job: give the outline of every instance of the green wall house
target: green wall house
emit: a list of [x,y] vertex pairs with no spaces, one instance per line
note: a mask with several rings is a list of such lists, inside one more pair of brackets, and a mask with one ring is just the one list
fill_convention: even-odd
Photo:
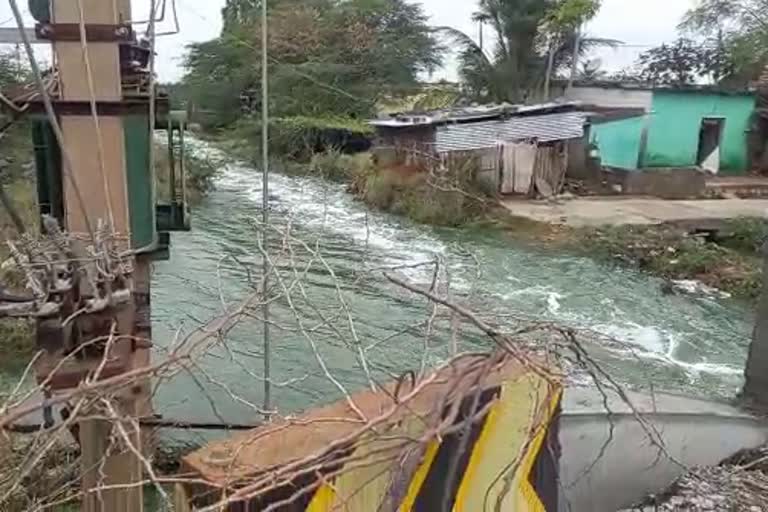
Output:
[[598,146],[603,165],[628,169],[638,169],[641,146],[641,141],[645,117],[641,116],[605,122],[596,122],[591,126],[592,142]]
[[647,115],[603,122],[596,118],[592,127],[592,140],[599,148],[604,165],[632,169],[643,169],[699,166],[714,173],[739,174],[749,170],[748,139],[752,116],[755,108],[755,96],[751,93],[732,93],[707,89],[686,90],[659,89],[646,92],[650,95],[650,109]]
[[709,144],[708,138],[712,137],[714,145],[719,142],[719,170],[725,172],[746,172],[749,166],[747,141],[751,118],[755,109],[755,96],[751,94],[737,94],[676,91],[655,91],[648,135],[648,142],[642,163],[643,167],[678,167],[700,165]]

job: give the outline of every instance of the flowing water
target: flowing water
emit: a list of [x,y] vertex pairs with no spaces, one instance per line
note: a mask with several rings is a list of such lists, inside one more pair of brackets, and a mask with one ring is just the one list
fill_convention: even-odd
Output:
[[[424,351],[423,327],[430,314],[427,303],[386,282],[380,269],[400,266],[398,274],[428,286],[434,271],[414,265],[439,259],[448,271],[451,293],[479,313],[514,325],[524,320],[546,320],[591,332],[584,336],[591,352],[618,380],[628,385],[716,399],[731,398],[739,387],[754,316],[744,303],[716,298],[665,295],[660,280],[636,271],[604,265],[583,257],[559,253],[523,243],[499,231],[476,229],[440,229],[416,224],[389,214],[370,211],[344,191],[343,186],[314,179],[274,174],[271,183],[273,223],[307,243],[307,247],[297,249],[291,263],[281,240],[272,235],[271,253],[283,255],[276,263],[287,280],[292,268],[299,268],[302,286],[292,285],[293,310],[283,297],[272,306],[274,325],[272,329],[274,401],[282,411],[295,411],[340,397],[339,384],[354,389],[367,383],[357,356],[356,343],[365,348],[374,378],[381,379],[424,364],[435,364],[449,357],[450,321],[440,318]],[[156,263],[153,285],[153,310],[156,342],[164,346],[218,314],[249,292],[249,278],[257,282],[260,260],[254,219],[261,217],[261,173],[247,165],[225,160],[219,151],[203,147],[209,157],[225,167],[214,191],[194,208],[192,233],[174,234],[171,261]],[[259,419],[258,406],[262,401],[262,324],[254,318],[233,331],[226,344],[219,344],[189,372],[183,372],[161,386],[154,406],[167,417],[203,421],[251,422]],[[486,349],[491,342],[464,327],[458,343],[461,350]],[[312,348],[311,340],[338,385],[329,381]],[[311,251],[319,251],[324,259],[310,257]]]
[[[409,267],[439,258],[449,271],[452,293],[481,313],[515,322],[522,318],[552,321],[595,333],[587,337],[591,352],[622,382],[632,386],[718,399],[731,398],[739,388],[754,316],[747,304],[715,298],[665,295],[660,280],[635,271],[605,265],[583,257],[558,253],[514,240],[498,231],[475,229],[440,229],[416,224],[389,214],[370,211],[345,192],[343,186],[309,178],[274,174],[271,184],[273,221],[321,251],[325,260],[303,267],[310,259],[308,250],[300,250],[293,265],[301,268],[307,301],[294,289],[294,306],[309,318],[301,323],[283,300],[273,305],[273,379],[283,384],[275,389],[275,400],[282,410],[295,410],[339,397],[339,389],[326,378],[312,350],[309,338],[317,340],[317,349],[338,382],[353,388],[366,384],[352,343],[346,347],[329,325],[365,346],[374,371],[400,372],[420,365],[423,355],[423,324],[429,315],[427,304],[386,283],[377,269],[400,266],[399,274],[427,286],[432,278],[432,269]],[[156,264],[153,304],[157,340],[170,340],[222,311],[222,300],[232,303],[247,292],[249,272],[258,273],[259,258],[255,220],[261,216],[261,174],[246,164],[227,163],[215,191],[194,209],[194,232],[174,235],[171,261]],[[254,320],[238,328],[227,345],[217,348],[199,365],[194,378],[184,373],[162,388],[156,405],[161,412],[175,418],[247,420],[257,417],[257,405],[261,403],[261,326]],[[438,323],[425,358],[430,365],[446,358],[450,338],[447,320]],[[468,333],[459,340],[463,350],[489,347],[489,340]],[[356,323],[352,331],[344,309],[340,308],[339,292]],[[221,160],[224,155],[208,147],[209,158]],[[285,274],[292,265],[284,260],[277,263]],[[272,252],[281,251],[281,241],[272,239]],[[332,268],[338,280],[331,279],[327,268]],[[299,326],[312,333],[302,336]]]

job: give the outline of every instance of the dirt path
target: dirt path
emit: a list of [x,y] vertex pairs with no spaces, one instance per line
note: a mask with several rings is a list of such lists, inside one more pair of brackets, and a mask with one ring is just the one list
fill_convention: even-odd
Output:
[[592,227],[612,225],[652,225],[670,222],[727,219],[742,217],[759,217],[768,218],[768,199],[756,199],[694,200],[674,201],[649,198],[580,198],[572,200],[553,202],[512,199],[502,201],[503,206],[509,210],[514,216],[526,218],[536,221],[575,227]]

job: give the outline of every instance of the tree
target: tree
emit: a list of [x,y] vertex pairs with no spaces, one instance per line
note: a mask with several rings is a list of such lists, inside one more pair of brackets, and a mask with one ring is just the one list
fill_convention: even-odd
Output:
[[593,59],[582,63],[578,73],[577,78],[580,80],[593,82],[607,79],[608,73],[602,69],[602,61],[599,59]]
[[642,74],[642,70],[640,70],[636,67],[628,67],[606,75],[604,80],[608,82],[627,83],[641,83],[645,81]]
[[[275,117],[304,116],[342,116],[363,117],[372,115],[377,97],[417,85],[420,73],[434,70],[441,62],[441,50],[420,6],[401,0],[279,0],[269,5],[269,34],[271,109]],[[185,63],[187,72],[183,82],[191,100],[199,107],[218,111],[218,124],[228,124],[242,116],[241,107],[244,103],[252,111],[260,111],[260,21],[252,12],[259,6],[249,0],[230,0],[223,14],[228,20],[220,38],[191,46]]]
[[[547,73],[548,55],[552,54],[552,67],[555,71],[571,64],[576,44],[576,33],[581,24],[595,15],[601,4],[596,0],[481,0],[474,18],[490,25],[493,32],[494,46],[491,52],[487,52],[464,33],[448,27],[441,27],[461,45],[460,57],[460,76],[467,92],[479,100],[504,101],[514,102],[523,101],[541,86]],[[578,54],[583,56],[596,46],[614,43],[608,40],[585,38]]]
[[686,14],[680,26],[681,30],[702,37],[707,45],[718,50],[718,57],[724,73],[718,77],[718,81],[735,86],[745,86],[757,79],[768,64],[768,0],[703,0]]
[[8,86],[21,84],[29,79],[29,70],[25,64],[20,64],[17,57],[10,53],[0,51],[0,89]]
[[670,44],[664,44],[643,53],[638,60],[639,65],[642,69],[641,74],[644,80],[660,84],[665,84],[681,86],[694,84],[699,78],[710,76],[716,81],[728,72],[728,60],[724,59],[716,48],[711,48],[686,38],[681,38]]

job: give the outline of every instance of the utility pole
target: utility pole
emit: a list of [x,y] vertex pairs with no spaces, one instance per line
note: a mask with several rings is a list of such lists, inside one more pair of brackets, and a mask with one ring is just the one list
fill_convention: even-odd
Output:
[[[150,366],[151,337],[151,261],[168,258],[169,231],[189,231],[183,163],[185,116],[169,112],[168,97],[158,98],[155,91],[153,45],[138,41],[131,25],[131,0],[56,0],[36,2],[33,14],[38,23],[33,32],[24,26],[17,0],[9,0],[18,25],[17,37],[27,52],[40,97],[30,101],[27,112],[32,121],[41,214],[46,214],[46,231],[63,243],[66,259],[64,277],[47,287],[48,309],[44,318],[37,309],[37,339],[42,355],[35,360],[35,374],[45,396],[67,395],[86,381],[114,378]],[[84,410],[74,409],[81,454],[82,512],[134,512],[143,510],[143,477],[147,436],[138,428],[139,423],[152,416],[150,376],[127,381],[125,386],[104,396],[89,396]],[[153,134],[156,123],[168,130],[170,161],[168,199],[157,202],[153,158]],[[56,67],[57,88],[48,87],[36,62],[31,44],[51,43]],[[56,421],[49,409],[45,420]],[[154,22],[150,22],[150,36],[154,34]]]
[[[86,232],[86,214],[92,219],[108,219],[114,234],[128,236],[131,232],[124,128],[122,116],[99,114],[94,118],[84,115],[59,115],[64,142],[73,166],[67,170],[74,178],[64,180],[65,228],[71,233]],[[59,75],[60,102],[95,102],[96,106],[103,102],[120,103],[123,99],[120,52],[120,42],[117,38],[95,37],[96,25],[114,27],[115,34],[122,22],[130,19],[130,0],[111,2],[100,0],[52,0],[51,5],[51,19],[54,32],[84,25],[86,34],[94,34],[85,49],[81,38],[53,37],[52,42]],[[106,420],[86,420],[79,423],[82,468],[83,512],[131,512],[143,510],[142,469],[141,461],[116,431],[117,426]],[[123,396],[116,397],[118,413],[129,418],[140,418],[139,397],[148,395],[149,390],[138,383]],[[134,336],[138,312],[134,304],[119,312],[118,336]],[[141,438],[129,422],[121,426],[128,433],[134,447],[143,447]],[[136,279],[144,281],[147,273],[138,259],[133,262]],[[78,200],[75,183],[83,189],[79,193],[86,201],[83,209],[71,208]],[[133,358],[145,359],[147,355],[134,352]],[[135,360],[129,367],[149,361]],[[94,148],[94,142],[100,143],[102,148]]]
[[758,305],[756,322],[745,371],[746,382],[742,393],[742,397],[748,405],[753,405],[761,409],[768,409],[768,242],[766,242],[762,250],[765,260],[763,274],[763,289],[761,298]]

